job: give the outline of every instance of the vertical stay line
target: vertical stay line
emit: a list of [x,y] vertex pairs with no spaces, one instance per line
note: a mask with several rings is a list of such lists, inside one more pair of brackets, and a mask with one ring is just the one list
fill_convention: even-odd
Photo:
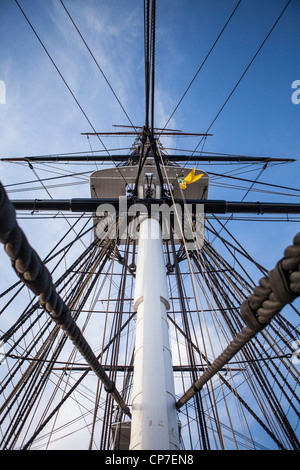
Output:
[[152,0],[152,14],[151,21],[152,19],[151,28],[151,62],[151,130],[152,138],[154,135],[154,104],[155,98],[154,100],[155,80],[155,45],[156,23],[156,0]]
[[149,48],[149,34],[150,14],[150,10],[149,6],[150,2],[149,0],[144,0],[144,43],[145,65],[145,126],[147,130],[149,127],[149,92],[150,82],[149,69],[150,71],[149,56],[150,53]]

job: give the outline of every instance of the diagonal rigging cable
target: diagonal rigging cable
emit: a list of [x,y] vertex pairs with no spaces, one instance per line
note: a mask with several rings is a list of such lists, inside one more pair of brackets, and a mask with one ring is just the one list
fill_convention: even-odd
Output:
[[[46,423],[44,423],[40,425],[40,427],[44,426]],[[46,421],[49,422],[49,421],[50,420]],[[51,415],[53,416],[52,413]],[[102,350],[102,352],[103,352],[103,351]],[[49,417],[50,419],[50,416]],[[48,419],[48,418],[47,417],[47,419]],[[40,428],[39,427],[39,429],[40,429]]]
[[[37,179],[41,184],[44,189],[47,193],[49,195],[50,199],[54,199],[53,198],[47,187],[40,178],[37,172],[34,168],[32,164],[33,163],[28,162],[30,168],[34,173]],[[70,223],[63,213],[61,213],[64,219],[65,219],[67,223],[71,228],[71,224]],[[81,240],[81,242],[86,249],[86,246],[83,240]],[[71,229],[74,231],[75,235],[77,235],[77,234],[74,228]]]
[[[257,382],[265,393],[266,399],[269,404],[270,411],[279,422],[282,431],[288,439],[291,445],[296,447],[297,449],[299,444],[292,428],[284,413],[279,401],[272,388],[270,381],[262,374],[260,370],[256,370]],[[253,328],[257,331],[263,329],[264,323],[268,323],[270,314],[273,315],[273,308],[277,308],[276,303],[274,307],[273,298],[270,297],[272,308],[270,307],[270,312],[267,305],[263,304],[263,309],[259,310],[260,321],[263,325],[257,329],[255,322],[259,324],[257,320],[252,319],[252,313],[245,315],[245,307],[243,306],[242,318],[246,323],[247,327],[243,329],[241,333],[237,334],[241,327],[240,321],[239,319],[238,328],[232,330],[234,340],[226,350],[226,355],[228,353],[227,359],[229,358],[234,350],[235,341],[237,345],[240,340],[243,345],[243,341],[247,341],[248,330],[251,331],[253,320]],[[209,366],[205,373],[196,381],[177,403],[177,407],[179,408],[186,403],[188,398],[194,397],[196,390],[200,390],[207,381],[207,377],[211,378],[213,374],[210,373],[214,369],[216,372],[216,365],[225,354],[221,354],[213,363],[208,362]],[[215,282],[209,282],[208,286],[214,285],[217,286],[222,298],[229,300],[228,295],[224,289],[230,286],[234,287],[237,281],[233,281],[226,275],[226,281],[220,279],[219,283],[215,277]],[[293,282],[293,290],[299,291],[297,280],[299,276],[299,273],[293,273],[291,278]],[[277,376],[284,380],[284,378],[278,368],[274,374],[270,369],[269,371],[275,381],[277,382]],[[282,444],[273,436],[269,430],[263,426],[265,430],[269,433],[277,444],[282,448]],[[256,344],[253,344],[253,359],[257,357]],[[297,411],[287,395],[285,396],[296,413]],[[210,266],[207,260],[206,260],[204,265],[213,271],[213,266]],[[218,305],[222,310],[222,303],[219,303],[217,296],[215,299]],[[298,246],[300,240],[299,236],[295,238],[295,242]],[[211,294],[216,295],[216,289],[213,289]],[[204,256],[204,251],[202,250],[198,255]],[[282,392],[285,395],[285,389],[281,388]],[[255,294],[261,296],[256,289]],[[279,291],[279,285],[277,282],[276,287]],[[207,249],[210,246],[212,250],[212,245],[207,245]],[[236,297],[236,301],[238,302],[239,297]],[[186,257],[188,260],[188,253],[186,253]],[[231,322],[229,321],[229,325],[231,329]],[[255,367],[255,360],[253,363],[253,367]],[[255,384],[254,393],[256,393],[255,388],[257,387]],[[248,288],[248,293],[252,290]],[[291,392],[292,391],[288,385],[287,386]],[[290,254],[286,256],[295,256]],[[295,296],[300,295],[297,292]],[[279,381],[277,386],[280,386]],[[262,310],[265,309],[266,313]],[[246,357],[252,357],[247,355]]]
[[265,182],[248,179],[235,176],[231,175],[217,173],[209,171],[206,172],[210,175],[212,175],[218,177],[231,179],[253,183],[260,185],[263,185],[276,188],[283,189],[300,192],[300,188],[294,188],[287,186],[280,185],[272,183]]
[[[266,168],[267,166],[267,162],[261,169],[256,178],[253,182],[252,180],[251,186],[249,187],[241,200],[241,202],[244,201],[244,200],[253,187],[254,185],[257,181],[260,176]],[[231,217],[225,222],[224,227],[231,219],[232,221]],[[215,238],[219,235],[222,229],[222,227],[218,233]]]
[[[227,104],[238,87],[244,77],[260,52],[263,47],[276,26],[283,15],[285,11],[291,2],[291,0],[288,0],[288,1],[283,9],[272,26],[268,33],[264,39],[254,55],[247,66],[237,82],[223,104],[206,131],[207,134],[217,119],[220,115]],[[195,151],[196,151],[203,140],[203,137],[202,137],[194,150],[193,154],[191,156],[193,155]],[[186,165],[189,162],[187,161]]]
[[99,378],[103,382],[108,393],[111,393],[119,405],[124,408],[125,413],[130,414],[129,410],[115,386],[115,385],[107,376],[103,368],[96,358],[89,345],[79,329],[72,316],[68,307],[58,294],[52,281],[51,275],[40,259],[35,251],[30,246],[23,232],[17,224],[14,209],[7,197],[4,188],[0,184],[1,232],[1,242],[5,244],[6,250],[13,262],[13,266],[16,272],[23,281],[35,294],[40,296],[40,301],[44,308],[61,328],[63,328]]
[[[87,375],[91,369],[87,368],[80,377],[68,391],[63,397],[58,404],[45,420],[39,427],[31,438],[25,445],[23,448],[25,450],[31,445],[35,438],[49,422],[61,407],[67,400],[71,396],[74,391]],[[124,323],[120,329],[116,334],[108,343],[103,350],[96,358],[100,359],[100,357],[109,347],[115,340],[120,333],[127,325],[131,321],[135,314],[133,313]]]
[[103,147],[107,153],[110,157],[115,166],[118,170],[121,176],[127,185],[127,182],[123,174],[118,167],[112,158],[109,152],[101,138],[98,134],[94,126],[81,105],[64,77],[50,54],[30,21],[28,17],[22,8],[18,0],[15,0],[16,3],[33,32],[46,53],[48,57],[58,73],[77,105],[91,127],[101,143]]
[[[264,424],[258,417],[255,413],[253,413],[252,407],[249,407],[246,402],[242,400],[241,396],[237,394],[237,391],[233,388],[230,387],[228,382],[226,382],[223,376],[219,374],[219,377],[226,386],[229,387],[234,394],[247,411],[249,411],[252,415],[263,428],[278,445],[281,446],[280,443],[269,429]],[[211,288],[211,286],[215,284],[214,277],[210,276],[206,281],[207,285]],[[231,322],[229,319],[229,325],[236,322],[239,322],[239,318],[234,316]],[[211,362],[208,360],[207,355],[204,355],[203,358],[206,362],[208,366]],[[207,266],[209,266],[205,260],[203,260],[204,262],[203,268],[207,270]],[[221,296],[222,299],[226,299],[227,295],[226,295],[225,290]],[[220,273],[220,282],[222,282],[221,278],[223,277]],[[224,285],[230,284],[226,280]],[[220,308],[224,313],[225,314],[224,308]],[[181,333],[185,336],[183,331],[181,329]],[[267,391],[266,399],[268,399],[268,393]],[[217,284],[221,287],[221,283]],[[253,356],[253,357],[257,357],[257,354]],[[202,353],[198,350],[199,354]],[[214,289],[213,291],[214,295],[215,293]],[[223,305],[220,303],[220,307]],[[178,325],[174,325],[178,328]],[[242,281],[242,286],[244,284]],[[170,320],[174,323],[172,319]],[[196,261],[196,258],[193,260]],[[264,351],[264,349],[261,350]],[[234,334],[234,329],[233,332]],[[229,281],[229,277],[228,280]]]
[[[228,296],[224,288],[228,289],[228,287],[230,284],[230,278],[226,275],[227,279],[223,280],[224,274],[218,274],[219,280],[212,274],[206,281],[208,288],[211,288],[211,286],[215,286],[211,293],[216,294],[216,290],[220,290],[220,301],[226,300],[226,298],[229,300]],[[286,429],[287,434],[293,439],[293,433],[286,419],[282,413],[279,403],[276,404],[276,398],[272,391],[273,397],[270,402],[270,407],[274,406],[274,413],[278,414],[278,418],[281,423],[282,420],[283,429]],[[255,375],[262,385],[262,389],[266,396],[266,400],[269,400],[269,397],[272,390],[270,383],[268,385],[270,391],[268,391],[266,379],[263,374],[262,376],[259,370],[255,372]],[[203,268],[206,272],[208,266],[211,271],[213,273],[213,266],[210,267],[209,261],[204,259]],[[213,247],[210,245],[204,245],[205,250],[198,254],[202,258],[206,252],[206,248],[210,248],[210,252]],[[233,323],[238,322],[237,324],[238,330],[240,327],[240,321],[238,317],[232,317]],[[277,382],[277,377],[279,377],[280,371],[276,369],[275,375],[273,375],[273,379]],[[255,358],[259,357],[259,352],[254,350],[253,360],[255,363]],[[232,285],[235,291],[236,290],[235,283],[234,281]],[[256,344],[258,344],[258,339],[257,342],[253,343],[253,347],[256,348]],[[228,324],[231,328],[232,322],[230,319]],[[285,394],[285,388],[283,388],[281,392]],[[263,346],[261,350],[267,352]],[[241,287],[244,287],[244,282],[242,282]],[[231,332],[235,335],[235,329]],[[221,283],[223,283],[224,287],[222,289]],[[277,335],[277,328],[275,327],[275,331]],[[218,255],[215,251],[214,256]],[[282,375],[281,377],[284,382],[284,378]],[[197,261],[195,257],[193,261]],[[288,385],[286,382],[286,386],[288,389]],[[223,306],[220,304],[220,308]],[[199,268],[200,272],[202,270]],[[265,385],[263,384],[265,381]],[[297,412],[297,410],[293,409]],[[299,236],[298,239],[299,242]]]
[[[97,256],[97,247],[95,251],[94,249],[94,253],[93,257],[96,253],[97,258],[95,259],[98,260],[96,259],[100,257]],[[89,262],[90,255],[87,259],[87,262]],[[76,292],[77,288],[75,285],[75,291],[73,292]],[[84,304],[85,300],[84,299],[82,304]],[[78,284],[81,285],[81,282]],[[53,362],[52,360],[51,362]]]
[[207,54],[190,83],[183,94],[168,120],[165,125],[163,129],[165,129],[175,113],[186,95],[191,87],[202,68],[210,55],[221,37],[229,23],[235,13],[241,2],[241,0],[239,0],[237,4],[228,19],[218,36]]
[[[38,178],[40,182],[41,183],[47,181],[65,178],[69,178],[81,175],[90,175],[91,173],[91,171],[86,171],[84,172],[74,173],[52,177],[44,178]],[[36,180],[28,180],[30,181],[26,181],[15,183],[14,183],[3,185],[4,188],[8,188],[14,186],[20,186],[26,184],[31,184],[36,182]],[[9,191],[11,190],[7,190],[7,193],[11,192]]]
[[[297,271],[300,239],[298,234],[294,240],[294,245],[285,249],[285,256],[278,264],[275,269],[269,273],[269,277],[265,277],[261,279],[259,287],[255,288],[252,295],[248,297],[247,301],[242,304],[241,315],[246,325],[238,334],[230,344],[224,351],[181,399],[177,403],[178,408],[185,403],[187,399],[193,395],[197,389],[200,390],[203,386],[216,372],[220,365],[228,362],[239,349],[243,346],[259,331],[261,331],[271,318],[277,314],[284,304],[289,303],[299,295],[299,286],[297,280],[299,277],[299,272]],[[284,280],[287,268],[289,271],[289,276]],[[295,446],[297,444],[295,439]]]
[[[50,60],[66,86],[79,108],[90,125],[95,132],[97,132],[96,131],[93,125],[82,107],[74,94],[72,90],[63,76],[53,59],[40,38],[33,26],[28,17],[17,0],[15,0],[16,3],[26,20],[37,38],[47,55]],[[106,148],[104,144],[99,137],[99,139],[104,148]]]

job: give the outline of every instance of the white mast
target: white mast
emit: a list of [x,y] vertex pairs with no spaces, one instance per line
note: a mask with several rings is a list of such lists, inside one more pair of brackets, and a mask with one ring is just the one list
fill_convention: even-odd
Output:
[[[136,329],[136,341],[134,363],[132,403],[132,418],[130,436],[128,422],[114,424],[116,448],[136,450],[175,450],[179,448],[179,437],[172,362],[167,317],[167,310],[170,309],[160,223],[155,217],[141,221],[138,243],[138,252],[134,306],[137,312]],[[94,171],[90,179],[92,197],[116,198],[121,195],[126,197],[126,185],[136,185],[137,167],[129,166]],[[139,199],[153,198],[154,203],[161,195],[161,187],[156,166],[153,158],[150,153],[140,173],[137,190]],[[182,197],[178,181],[178,173],[187,176],[191,169],[165,165],[164,169],[175,200]],[[205,197],[208,185],[208,177],[206,173],[200,180],[190,185],[185,191],[188,198],[196,199],[200,193]],[[96,212],[94,223],[101,222],[105,211],[110,211],[106,204],[103,209]],[[148,215],[146,205],[143,213]]]
[[134,364],[131,435],[130,450],[175,450],[179,448],[178,425],[174,388],[172,363],[166,310],[170,309],[163,253],[160,223],[154,218],[143,220],[140,227],[138,259],[137,264],[134,306],[137,311],[136,332],[136,342]]

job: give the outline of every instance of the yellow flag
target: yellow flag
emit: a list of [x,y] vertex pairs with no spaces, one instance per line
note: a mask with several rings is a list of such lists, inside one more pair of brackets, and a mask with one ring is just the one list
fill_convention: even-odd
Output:
[[203,176],[203,174],[195,175],[195,166],[192,171],[183,179],[185,180],[179,180],[180,185],[182,189],[186,189],[187,184],[190,184],[197,181],[198,180]]

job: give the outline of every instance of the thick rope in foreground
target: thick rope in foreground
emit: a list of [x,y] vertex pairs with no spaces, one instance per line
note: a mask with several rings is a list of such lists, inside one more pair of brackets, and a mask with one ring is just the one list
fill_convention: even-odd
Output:
[[115,386],[114,382],[110,380],[101,364],[99,362],[70,313],[69,309],[57,292],[53,283],[52,278],[50,273],[43,263],[34,249],[30,246],[26,237],[16,220],[16,215],[14,207],[8,198],[4,188],[0,181],[0,240],[4,245],[5,250],[12,262],[12,265],[19,278],[26,284],[35,295],[39,296],[40,303],[58,325],[64,330],[66,335],[71,339],[75,346],[85,359],[90,367],[102,382],[106,391],[112,395],[112,396],[126,414],[130,416],[130,411]]
[[205,385],[237,352],[259,332],[264,329],[286,304],[290,303],[300,295],[300,232],[294,238],[293,245],[285,249],[284,256],[277,264],[275,268],[259,281],[259,285],[255,287],[253,292],[241,306],[241,316],[246,325],[237,335],[222,353],[218,356],[214,362],[210,364],[202,375],[186,392],[177,402],[177,410],[181,407]]

